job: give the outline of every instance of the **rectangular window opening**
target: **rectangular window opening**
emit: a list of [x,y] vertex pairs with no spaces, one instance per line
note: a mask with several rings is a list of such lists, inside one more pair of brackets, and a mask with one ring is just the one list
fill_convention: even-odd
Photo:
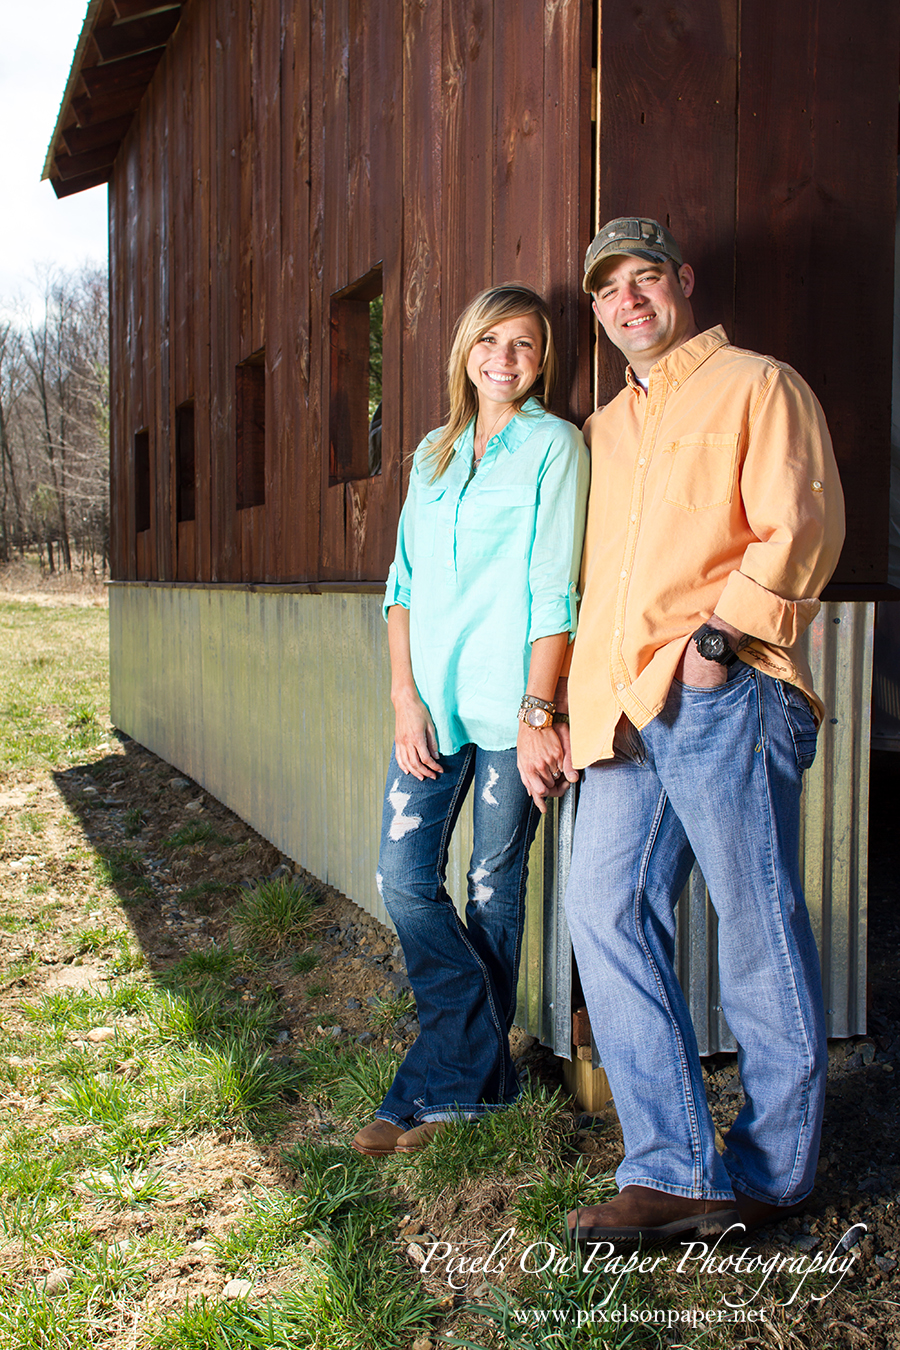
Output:
[[195,520],[195,462],[194,407],[193,401],[189,400],[177,407],[175,411],[175,466],[176,488],[176,519],[178,523]]
[[236,367],[236,389],[235,408],[236,430],[236,503],[238,511],[265,504],[265,352],[263,348]]
[[383,308],[382,270],[380,264],[353,285],[333,295],[331,300],[330,443],[330,484],[363,479],[380,474],[382,466],[382,386]]
[[151,519],[151,484],[150,461],[150,445],[149,428],[144,428],[134,434],[134,477],[135,523],[136,534],[150,529]]

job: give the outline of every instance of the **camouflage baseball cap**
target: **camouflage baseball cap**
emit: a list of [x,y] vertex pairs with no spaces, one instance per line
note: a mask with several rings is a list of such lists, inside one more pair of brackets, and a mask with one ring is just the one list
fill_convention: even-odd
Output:
[[585,292],[591,293],[594,276],[600,263],[608,257],[618,255],[631,255],[660,263],[670,260],[679,268],[683,261],[679,248],[670,232],[656,220],[637,217],[625,217],[612,220],[597,234],[587,250],[585,258],[583,288]]

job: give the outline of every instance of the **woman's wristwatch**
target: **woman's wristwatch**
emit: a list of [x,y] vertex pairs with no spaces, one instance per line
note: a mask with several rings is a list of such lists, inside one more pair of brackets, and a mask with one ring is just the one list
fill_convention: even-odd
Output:
[[517,715],[519,720],[533,729],[542,730],[552,725],[556,709],[553,702],[542,700],[531,695],[525,694],[522,699]]

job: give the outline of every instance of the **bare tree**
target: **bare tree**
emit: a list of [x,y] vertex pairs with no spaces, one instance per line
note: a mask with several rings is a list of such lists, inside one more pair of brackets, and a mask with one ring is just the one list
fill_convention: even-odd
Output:
[[[0,345],[0,430],[3,476],[0,486],[0,510],[16,516],[19,532],[46,557],[50,570],[73,567],[73,551],[77,549],[81,571],[107,565],[109,532],[108,499],[109,394],[107,285],[104,273],[86,267],[75,274],[47,268],[39,278],[41,296],[37,312],[7,332],[8,353]],[[19,372],[14,409],[7,388],[15,370]]]
[[8,564],[14,547],[24,550],[26,527],[22,498],[12,444],[13,422],[22,388],[22,366],[20,337],[10,321],[0,322],[0,562]]

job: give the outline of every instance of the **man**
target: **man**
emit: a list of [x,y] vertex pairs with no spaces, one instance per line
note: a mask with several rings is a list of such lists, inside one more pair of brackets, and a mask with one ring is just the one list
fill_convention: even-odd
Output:
[[[812,761],[822,709],[796,642],[819,609],[818,595],[834,570],[843,537],[843,507],[838,475],[822,410],[804,380],[784,363],[730,346],[722,327],[698,333],[690,302],[695,279],[670,232],[654,220],[624,217],[601,229],[586,253],[584,284],[605,334],[629,359],[626,388],[586,423],[592,478],[582,575],[582,604],[568,681],[561,680],[556,707],[571,714],[572,760],[584,770],[566,909],[591,1021],[623,1129],[625,1152],[614,1200],[568,1216],[579,1240],[660,1240],[724,1231],[739,1220],[751,1227],[796,1209],[813,1185],[819,1147],[827,1058],[819,963],[798,873],[800,775]],[[719,917],[719,968],[723,1011],[737,1040],[745,1101],[718,1155],[690,1013],[674,973],[674,905],[697,858]]]

